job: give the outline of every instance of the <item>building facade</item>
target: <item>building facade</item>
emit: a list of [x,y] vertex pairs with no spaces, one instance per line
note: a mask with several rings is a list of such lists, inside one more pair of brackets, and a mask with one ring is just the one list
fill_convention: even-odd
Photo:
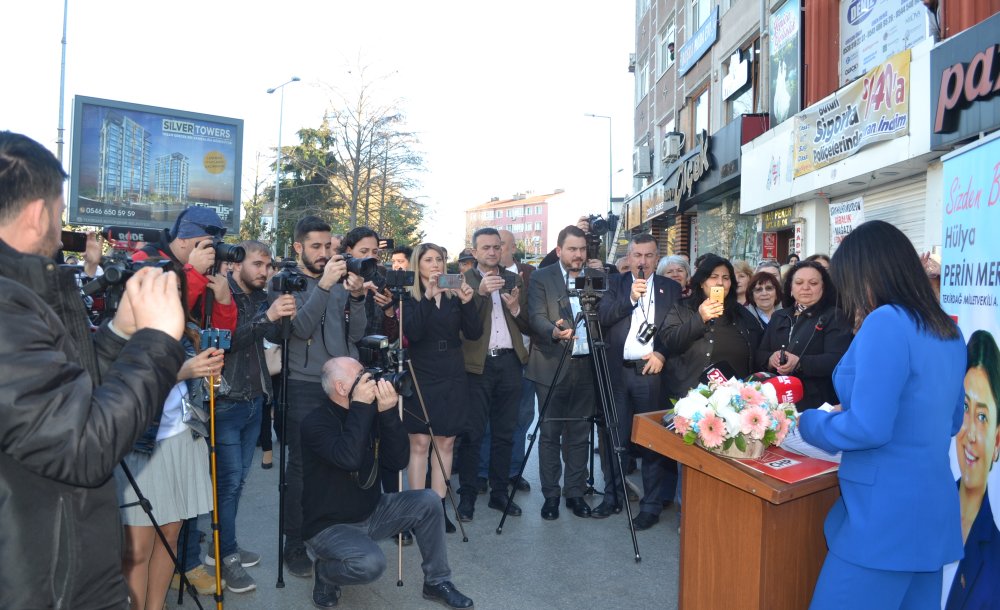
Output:
[[189,159],[184,155],[176,152],[166,155],[162,155],[156,159],[153,183],[153,193],[163,201],[175,203],[184,203],[188,200],[189,177]]
[[107,202],[124,202],[137,203],[144,202],[150,191],[150,158],[151,148],[149,132],[133,120],[116,112],[109,112],[102,122],[100,134],[98,180],[98,199]]

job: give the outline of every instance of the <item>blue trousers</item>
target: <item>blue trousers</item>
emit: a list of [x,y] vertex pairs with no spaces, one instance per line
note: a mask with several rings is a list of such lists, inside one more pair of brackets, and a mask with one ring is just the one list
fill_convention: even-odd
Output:
[[815,588],[810,610],[839,610],[847,608],[854,610],[938,610],[941,606],[942,580],[942,569],[932,572],[900,572],[867,568],[845,561],[832,553],[828,553]]
[[218,400],[215,407],[216,459],[220,546],[222,558],[238,551],[235,528],[237,511],[244,484],[252,464],[256,443],[259,438],[263,404],[263,396],[245,400]]

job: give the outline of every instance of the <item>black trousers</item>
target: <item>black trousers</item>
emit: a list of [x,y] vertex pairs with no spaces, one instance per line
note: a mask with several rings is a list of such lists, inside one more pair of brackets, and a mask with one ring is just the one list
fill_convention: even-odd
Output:
[[303,542],[301,531],[303,518],[302,503],[303,477],[301,435],[301,423],[304,417],[320,406],[329,403],[329,399],[324,392],[320,383],[295,380],[288,380],[288,399],[287,430],[282,430],[288,449],[288,457],[286,469],[286,486],[284,502],[285,519],[284,524],[285,546],[289,548],[301,546]]
[[536,382],[535,386],[540,408],[544,405],[550,392],[551,398],[540,426],[540,436],[538,448],[540,481],[543,496],[547,499],[560,497],[560,475],[564,476],[561,492],[567,498],[581,498],[586,490],[587,471],[591,422],[587,420],[594,414],[596,399],[592,359],[588,357],[568,358],[565,365],[565,374],[558,384],[552,387]]
[[488,421],[491,429],[489,480],[492,494],[500,497],[506,494],[509,477],[514,431],[516,426],[522,385],[522,365],[515,352],[509,352],[493,357],[487,356],[482,374],[468,374],[470,389],[470,401],[466,419],[466,430],[461,439],[457,454],[457,465],[460,485],[459,494],[475,497],[477,492],[476,483],[479,461],[479,452]]

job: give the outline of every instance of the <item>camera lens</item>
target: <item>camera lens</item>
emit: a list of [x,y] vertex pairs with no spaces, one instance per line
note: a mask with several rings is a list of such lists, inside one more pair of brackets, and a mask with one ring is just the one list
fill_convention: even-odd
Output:
[[347,265],[347,272],[360,276],[364,281],[369,281],[373,280],[377,273],[377,269],[378,263],[376,259],[371,257],[361,258],[357,258],[344,254],[344,260]]
[[246,252],[243,246],[227,244],[220,240],[215,242],[214,247],[217,259],[225,262],[240,263],[245,259]]
[[413,393],[413,386],[412,379],[408,371],[387,373],[381,377],[390,382],[397,393],[404,397],[410,397]]

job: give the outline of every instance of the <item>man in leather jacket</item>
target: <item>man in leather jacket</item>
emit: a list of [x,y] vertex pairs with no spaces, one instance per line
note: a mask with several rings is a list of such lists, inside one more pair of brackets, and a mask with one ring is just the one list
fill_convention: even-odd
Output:
[[117,314],[92,337],[83,304],[70,271],[64,274],[51,258],[59,251],[65,173],[51,152],[23,135],[0,131],[0,608],[128,608],[128,594],[121,572],[122,531],[112,471],[162,407],[185,357],[179,341],[185,322],[175,274],[144,268],[129,281]]

